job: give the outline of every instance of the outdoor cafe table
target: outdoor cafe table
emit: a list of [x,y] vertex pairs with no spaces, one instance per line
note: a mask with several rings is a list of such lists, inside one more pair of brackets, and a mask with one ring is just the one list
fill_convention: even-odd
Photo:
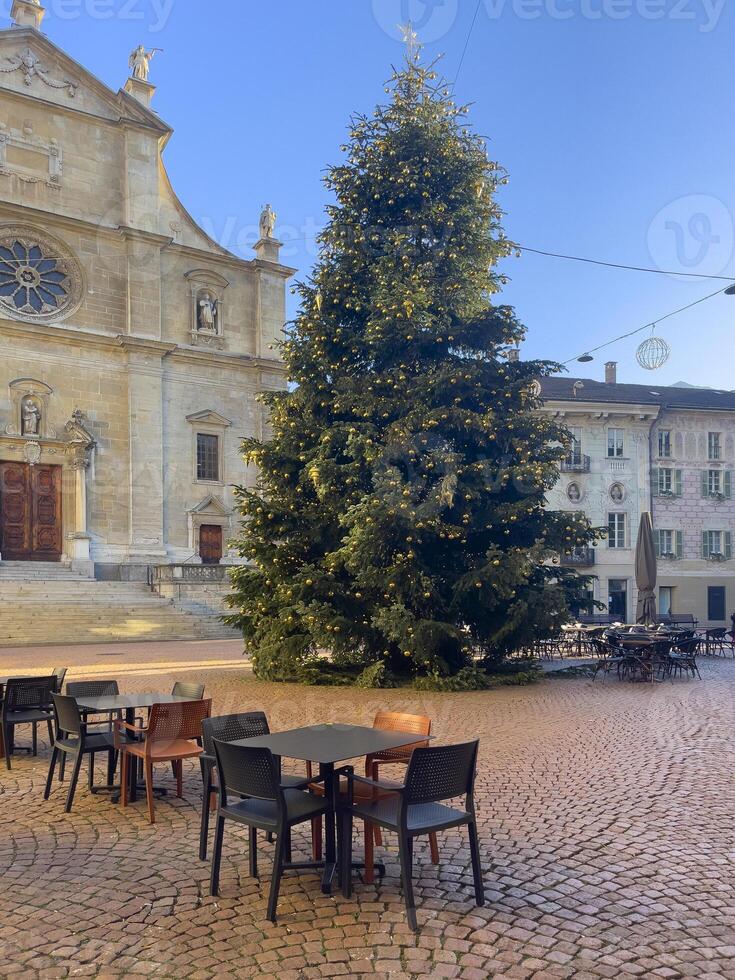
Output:
[[276,757],[285,757],[319,764],[319,775],[325,779],[325,795],[332,805],[325,823],[325,858],[322,885],[322,891],[329,894],[336,869],[336,818],[338,781],[335,777],[335,764],[390,749],[394,749],[429,740],[427,736],[417,737],[416,733],[383,730],[345,724],[323,724],[236,741],[234,745],[269,748]]
[[[105,696],[80,696],[75,699],[79,708],[91,714],[113,714],[124,711],[126,722],[132,726],[135,722],[135,713],[137,709],[149,708],[156,704],[166,704],[191,701],[191,698],[159,693],[139,693],[129,692],[123,695]],[[129,765],[129,802],[136,802],[138,785],[137,778],[137,765]],[[108,786],[106,787],[96,787],[94,791],[115,790],[119,787]],[[156,792],[163,793],[163,789]]]

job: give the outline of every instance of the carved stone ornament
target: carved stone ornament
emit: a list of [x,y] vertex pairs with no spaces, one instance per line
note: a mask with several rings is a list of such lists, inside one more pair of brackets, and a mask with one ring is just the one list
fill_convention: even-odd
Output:
[[53,189],[60,189],[62,184],[63,170],[63,151],[56,138],[45,139],[34,135],[32,127],[23,126],[23,131],[9,127],[4,123],[0,123],[0,175],[17,178],[21,183],[36,184],[43,184]]
[[0,226],[0,312],[12,318],[26,321],[49,322],[67,317],[77,309],[82,301],[84,285],[81,267],[71,251],[63,242],[32,226],[9,224]]
[[74,98],[79,84],[68,79],[54,79],[38,57],[31,49],[27,49],[6,59],[6,64],[0,64],[0,72],[9,73],[20,71],[24,74],[24,81],[27,86],[31,85],[34,78],[38,78],[48,87],[56,89],[66,89],[70,98]]
[[24,456],[27,462],[31,465],[37,465],[40,461],[42,452],[40,444],[35,441],[27,441],[24,446]]
[[83,412],[79,409],[75,409],[70,420],[65,424],[65,431],[68,441],[67,452],[72,458],[72,464],[75,469],[88,468],[91,458],[91,454],[96,445],[95,439],[86,426],[87,420]]

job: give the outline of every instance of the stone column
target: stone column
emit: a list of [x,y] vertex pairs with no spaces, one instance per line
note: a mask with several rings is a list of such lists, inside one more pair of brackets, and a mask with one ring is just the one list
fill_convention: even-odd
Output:
[[129,424],[129,523],[130,529],[129,560],[134,563],[155,564],[165,562],[167,555],[165,544],[164,518],[163,375],[163,357],[176,346],[130,337],[122,337],[118,340],[128,353]]
[[94,565],[91,556],[90,547],[91,537],[88,531],[87,498],[87,473],[90,461],[87,450],[79,448],[76,452],[72,462],[72,467],[74,474],[74,523],[75,529],[69,536],[71,544],[71,561],[73,569],[93,577],[94,571]]

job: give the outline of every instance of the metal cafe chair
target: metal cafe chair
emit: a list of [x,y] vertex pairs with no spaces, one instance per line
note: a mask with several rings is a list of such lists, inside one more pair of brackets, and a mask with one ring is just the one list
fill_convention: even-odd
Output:
[[[402,886],[409,924],[413,932],[418,930],[412,879],[413,842],[416,837],[466,825],[468,831],[476,904],[481,907],[485,901],[473,793],[479,741],[462,744],[414,749],[408,764],[405,784],[398,788],[355,775],[350,766],[343,770],[348,782],[348,800],[341,808],[342,830],[342,852],[339,859],[344,897],[350,897],[352,884],[352,824],[355,817],[397,833],[398,839]],[[379,790],[390,789],[390,793],[372,802],[356,801],[354,795],[355,783],[371,786]],[[458,797],[465,797],[465,805],[461,809],[445,805],[445,801],[453,800]]]
[[[257,831],[261,830],[275,834],[275,851],[266,918],[275,923],[280,881],[284,870],[318,867],[318,862],[292,864],[287,857],[287,846],[291,828],[327,812],[330,805],[327,799],[302,790],[282,786],[278,762],[269,748],[236,745],[215,739],[214,744],[219,783],[219,799],[211,868],[210,891],[213,896],[219,895],[219,881],[225,822],[231,820],[249,828],[249,869],[251,877],[257,877]],[[305,778],[302,782],[304,790],[309,783],[320,782],[322,778]],[[231,802],[230,794],[242,797],[238,802]]]
[[93,762],[95,754],[105,751],[108,755],[108,784],[113,782],[117,759],[112,731],[97,732],[90,734],[74,697],[67,695],[52,694],[56,724],[56,728],[50,765],[44,792],[44,800],[48,800],[51,791],[56,764],[60,756],[62,760],[69,754],[73,760],[73,767],[66,800],[65,811],[69,813],[72,807],[82,762],[85,755],[89,757],[89,788],[92,789],[94,776]]

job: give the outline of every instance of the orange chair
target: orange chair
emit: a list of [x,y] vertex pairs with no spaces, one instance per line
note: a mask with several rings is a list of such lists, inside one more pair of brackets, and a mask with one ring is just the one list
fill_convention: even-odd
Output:
[[[378,711],[373,722],[373,728],[383,730],[413,733],[423,736],[429,736],[431,732],[431,721],[428,717],[398,712]],[[386,750],[367,756],[365,762],[365,774],[368,779],[378,779],[380,765],[407,765],[415,748],[428,746],[428,740],[420,739],[414,743],[395,749]],[[379,827],[366,824],[365,843],[365,883],[374,883],[374,845],[382,846],[382,835]],[[322,833],[321,818],[317,818],[312,825],[312,847],[314,859],[318,861],[321,857],[321,845]],[[355,799],[372,800],[386,794],[355,783],[354,787]],[[439,864],[439,857],[437,835],[433,833],[429,836],[432,863]],[[384,784],[391,780],[380,779]],[[318,793],[322,787],[314,787]],[[402,785],[396,781],[395,786]],[[306,772],[311,773],[308,767]]]
[[[211,715],[211,699],[205,700],[159,704],[153,704],[146,728],[128,724],[119,718],[114,721],[115,747],[120,751],[122,762],[121,784],[122,788],[121,797],[122,806],[126,807],[128,803],[129,756],[133,756],[133,766],[139,758],[144,764],[147,803],[150,824],[155,823],[153,788],[153,765],[157,763],[172,763],[177,783],[177,797],[181,798],[183,790],[183,759],[198,757],[203,751],[196,741],[202,734],[202,721]],[[143,739],[135,740],[126,735],[126,730]]]

